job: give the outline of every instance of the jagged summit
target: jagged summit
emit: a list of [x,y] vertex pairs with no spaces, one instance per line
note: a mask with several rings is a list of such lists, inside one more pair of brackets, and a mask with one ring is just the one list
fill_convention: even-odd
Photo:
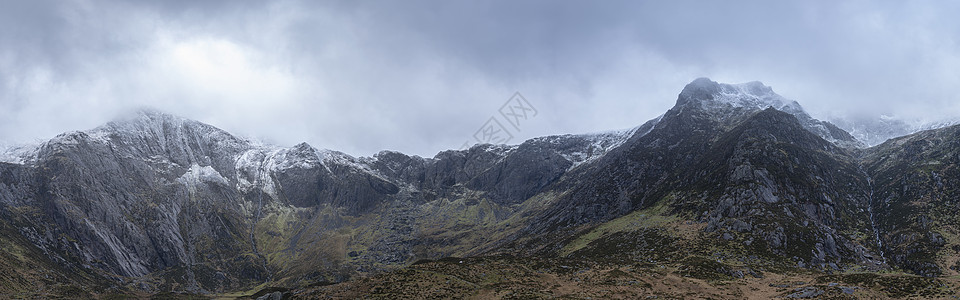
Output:
[[183,130],[185,129],[199,131],[221,135],[229,135],[229,133],[211,125],[194,120],[152,109],[140,109],[132,114],[121,116],[105,124],[90,131],[92,133],[102,132],[121,133],[137,133],[148,132],[156,134],[161,134],[165,131],[174,130]]
[[839,146],[849,148],[865,148],[865,144],[833,124],[816,119],[807,114],[799,103],[788,99],[774,92],[772,88],[758,81],[736,84],[719,83],[706,78],[698,78],[686,86],[679,95],[675,109],[681,109],[690,108],[707,112],[721,121],[728,121],[740,118],[765,109],[771,108],[794,115],[806,129]]
[[681,106],[693,103],[698,104],[707,109],[727,106],[735,108],[762,109],[769,107],[788,112],[803,110],[796,101],[789,100],[775,93],[772,88],[758,81],[736,84],[719,83],[706,78],[698,78],[686,86],[679,95],[676,106]]

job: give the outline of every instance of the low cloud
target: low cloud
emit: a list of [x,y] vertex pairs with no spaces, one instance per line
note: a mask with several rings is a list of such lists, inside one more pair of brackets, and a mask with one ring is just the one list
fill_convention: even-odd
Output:
[[147,4],[136,1],[11,1],[0,4],[0,141],[11,143],[49,138],[60,132],[92,128],[136,107],[151,107],[216,125],[229,131],[288,146],[305,140],[313,145],[365,156],[387,149],[428,156],[445,149],[458,148],[518,90],[540,113],[516,131],[514,142],[540,135],[599,131],[636,126],[670,108],[681,88],[694,78],[705,76],[724,82],[763,81],[784,96],[797,100],[818,117],[859,114],[933,120],[960,116],[960,43],[960,23],[950,12],[959,11],[953,2],[921,1],[882,3],[867,2],[755,1],[717,2],[687,1],[615,1],[599,4],[571,1],[464,1],[354,2],[278,1],[274,2],[190,1]]

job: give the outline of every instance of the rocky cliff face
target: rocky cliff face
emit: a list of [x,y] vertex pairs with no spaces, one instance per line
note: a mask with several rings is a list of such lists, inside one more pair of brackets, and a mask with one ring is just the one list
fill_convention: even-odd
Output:
[[864,164],[869,174],[873,192],[871,204],[877,213],[877,223],[879,241],[888,258],[895,264],[915,273],[927,276],[950,275],[958,274],[960,251],[957,228],[958,220],[956,212],[960,199],[955,191],[960,173],[956,172],[960,157],[960,125],[937,130],[927,131],[895,139],[865,151]]
[[[863,237],[872,235],[865,180],[852,153],[856,149],[840,147],[851,145],[850,140],[829,142],[819,135],[825,132],[812,130],[810,124],[825,124],[821,122],[803,122],[796,115],[759,104],[743,105],[726,102],[714,103],[722,92],[721,85],[698,79],[680,94],[677,106],[669,111],[649,133],[635,137],[591,166],[571,172],[553,187],[560,196],[557,204],[549,208],[524,231],[517,234],[516,239],[532,241],[520,244],[519,248],[529,248],[543,241],[527,237],[535,234],[565,236],[581,234],[591,235],[592,225],[613,222],[633,212],[660,207],[659,214],[700,224],[699,236],[690,243],[727,244],[726,248],[743,252],[734,255],[750,256],[765,255],[767,260],[777,260],[779,264],[837,271],[851,265],[877,266],[883,264],[875,244]],[[567,247],[570,241],[561,239],[543,249],[548,253]],[[681,228],[668,228],[672,235],[680,235]],[[748,98],[761,102],[764,98]],[[638,228],[622,228],[629,232]]]
[[931,277],[958,269],[955,225],[950,211],[956,203],[950,183],[957,180],[957,127],[915,134],[870,149],[836,126],[809,117],[796,102],[784,99],[758,82],[730,86],[698,78],[680,93],[676,106],[662,116],[631,130],[601,134],[552,136],[532,139],[516,146],[478,145],[463,151],[444,151],[429,159],[387,151],[361,158],[304,144],[286,148],[257,144],[202,123],[150,111],[91,130],[63,134],[33,149],[20,149],[0,166],[0,227],[9,241],[38,258],[25,263],[5,247],[3,263],[46,266],[44,270],[69,270],[75,279],[58,279],[66,284],[112,286],[135,290],[213,292],[237,290],[263,283],[292,286],[322,281],[334,282],[407,265],[419,259],[500,254],[630,261],[714,261],[747,271],[805,268],[829,272],[850,269],[900,268]]

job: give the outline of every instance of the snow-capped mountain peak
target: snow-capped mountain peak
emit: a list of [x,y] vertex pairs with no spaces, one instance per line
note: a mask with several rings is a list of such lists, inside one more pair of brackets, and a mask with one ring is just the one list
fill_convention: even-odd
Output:
[[727,107],[753,109],[761,110],[770,107],[780,110],[787,108],[791,110],[802,110],[797,102],[789,100],[775,93],[772,88],[758,81],[736,84],[719,83],[706,78],[698,78],[686,86],[681,93],[677,105],[683,105],[689,103],[696,103],[707,109]]
[[161,144],[165,144],[172,139],[175,141],[190,137],[204,139],[213,139],[219,142],[228,142],[232,144],[242,143],[240,139],[225,131],[208,124],[174,115],[148,109],[143,109],[130,116],[122,117],[87,132],[90,136],[105,138],[112,136],[115,138],[119,137],[132,138],[157,138]]
[[771,107],[778,110],[794,115],[806,129],[820,136],[826,140],[843,147],[865,148],[864,144],[831,123],[815,119],[805,112],[801,105],[795,101],[787,99],[774,92],[772,88],[758,81],[736,84],[719,83],[706,78],[698,78],[686,86],[679,95],[675,109],[681,109],[689,108],[702,110],[707,112],[720,120],[730,120],[748,114],[757,112]]

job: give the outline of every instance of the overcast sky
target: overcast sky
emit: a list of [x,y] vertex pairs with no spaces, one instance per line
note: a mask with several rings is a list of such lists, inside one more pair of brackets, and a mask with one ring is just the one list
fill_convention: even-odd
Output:
[[0,143],[16,143],[50,138],[63,131],[90,129],[143,106],[209,123],[229,131],[286,147],[304,141],[314,146],[365,156],[387,149],[430,157],[440,150],[459,148],[518,91],[538,112],[514,128],[511,143],[548,134],[593,132],[634,127],[670,109],[683,86],[699,76],[730,83],[760,80],[785,97],[799,101],[815,118],[854,113],[931,119],[960,116],[960,1],[607,1],[164,1],[155,5],[142,1],[0,1]]

